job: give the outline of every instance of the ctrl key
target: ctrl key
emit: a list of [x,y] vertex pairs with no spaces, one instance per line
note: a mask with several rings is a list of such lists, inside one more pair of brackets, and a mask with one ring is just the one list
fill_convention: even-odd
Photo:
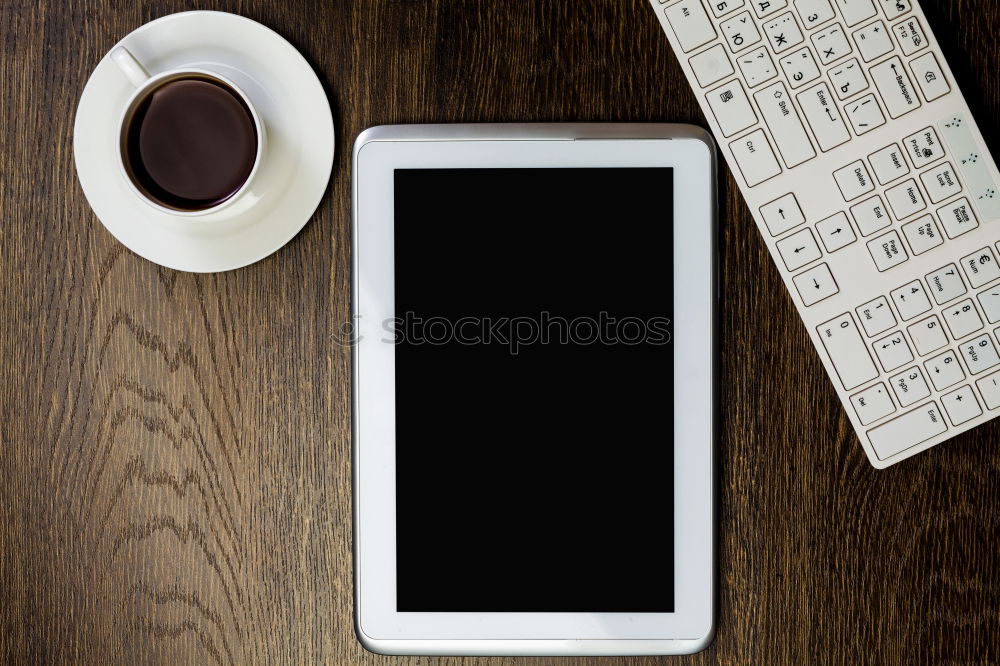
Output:
[[930,402],[887,423],[868,431],[868,437],[879,459],[884,460],[942,434],[947,431],[947,425],[936,403]]
[[762,129],[757,130],[730,143],[730,149],[741,172],[749,187],[753,187],[779,174],[781,169],[773,151]]

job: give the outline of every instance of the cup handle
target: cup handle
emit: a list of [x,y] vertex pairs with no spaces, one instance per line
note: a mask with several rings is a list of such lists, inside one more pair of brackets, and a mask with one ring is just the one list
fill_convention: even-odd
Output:
[[129,80],[133,86],[138,87],[144,84],[150,77],[149,73],[137,59],[124,47],[118,46],[112,50],[110,57]]

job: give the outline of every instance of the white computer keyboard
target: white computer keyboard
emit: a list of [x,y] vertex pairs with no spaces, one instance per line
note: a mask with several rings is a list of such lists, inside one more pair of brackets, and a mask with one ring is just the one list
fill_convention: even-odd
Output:
[[1000,174],[919,5],[911,0],[650,0],[729,164],[873,466],[884,468],[1000,415],[1000,198],[997,193]]

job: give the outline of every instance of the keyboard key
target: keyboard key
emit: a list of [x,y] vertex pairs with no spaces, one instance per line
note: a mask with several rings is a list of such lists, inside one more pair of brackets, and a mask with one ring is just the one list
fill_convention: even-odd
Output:
[[1000,322],[1000,284],[993,288],[986,290],[978,295],[978,299],[986,317],[990,323],[995,323]]
[[896,56],[871,68],[870,72],[874,83],[880,94],[891,118],[898,118],[920,107],[920,102],[916,95],[912,85],[900,58]]
[[766,124],[771,131],[771,135],[786,166],[792,168],[816,156],[816,153],[797,113],[783,82],[779,81],[760,90],[754,96]]
[[786,8],[788,4],[787,0],[753,0],[751,3],[758,18],[762,19],[774,13]]
[[757,130],[741,138],[730,143],[730,149],[742,175],[747,183],[747,187],[753,187],[781,173],[781,167],[762,129]]
[[885,296],[881,296],[857,308],[856,313],[867,335],[872,337],[895,327],[897,322]]
[[850,313],[844,314],[816,328],[826,351],[845,389],[852,390],[878,377],[879,372]]
[[829,76],[839,99],[844,100],[868,88],[869,84],[857,59],[852,58],[829,70]]
[[904,140],[904,147],[914,167],[918,170],[944,156],[944,150],[934,129],[929,127],[908,137]]
[[982,415],[982,409],[971,387],[967,385],[955,391],[942,397],[942,404],[953,425],[958,426]]
[[898,144],[892,144],[873,154],[868,158],[875,176],[881,185],[886,185],[908,174],[910,170],[905,160],[901,149]]
[[845,213],[839,212],[834,215],[817,223],[816,229],[827,252],[831,253],[843,248],[855,242],[857,238]]
[[964,343],[960,346],[960,353],[965,361],[971,375],[975,376],[1000,365],[1000,359],[991,337],[987,334]]
[[869,94],[849,104],[844,108],[849,121],[855,133],[860,136],[885,124],[885,118],[873,94]]
[[836,3],[847,26],[852,27],[877,15],[877,11],[872,0],[837,0]]
[[996,372],[976,382],[982,396],[987,409],[994,410],[1000,408],[1000,372]]
[[701,87],[707,87],[733,74],[735,70],[730,62],[725,50],[721,44],[716,45],[690,58],[689,62],[692,70]]
[[709,5],[716,18],[721,17],[744,6],[746,0],[709,0]]
[[700,0],[683,0],[668,7],[664,11],[676,38],[683,51],[686,53],[715,39],[716,33],[711,21]]
[[706,98],[725,137],[731,136],[756,124],[758,119],[739,80],[735,79],[726,84],[707,93]]
[[783,71],[792,88],[796,89],[814,80],[820,76],[820,72],[809,47],[805,47],[779,59]]
[[926,292],[920,282],[916,280],[890,293],[890,297],[903,321],[908,321],[932,309],[932,307]]
[[873,258],[879,272],[884,272],[907,261],[908,257],[897,231],[893,230],[886,234],[870,241],[867,244],[869,251]]
[[941,391],[957,384],[965,379],[965,375],[954,352],[949,350],[924,363],[925,370],[936,390]]
[[876,454],[880,460],[884,460],[947,432],[947,426],[935,402],[930,402],[885,424],[872,429],[867,434]]
[[886,198],[897,220],[905,220],[926,208],[926,203],[915,181],[911,179],[886,191]]
[[874,343],[873,347],[886,373],[913,361],[914,357],[903,335],[900,331],[896,332]]
[[933,101],[949,93],[951,89],[943,72],[934,54],[930,52],[911,61],[910,67],[925,99],[929,102]]
[[823,263],[793,278],[793,282],[799,292],[805,306],[809,307],[840,292],[827,264]]
[[891,225],[892,221],[880,197],[876,195],[850,208],[852,214],[857,224],[862,236],[869,236]]
[[870,62],[894,50],[894,46],[884,25],[881,21],[877,21],[854,32],[853,37],[864,62]]
[[953,338],[958,340],[982,329],[984,325],[972,300],[970,299],[944,309],[943,314]]
[[963,198],[937,210],[937,213],[949,238],[954,239],[978,227],[979,223],[967,199]]
[[972,288],[977,289],[995,280],[1000,278],[1000,267],[991,248],[987,246],[963,258],[961,264]]
[[761,37],[756,24],[749,12],[745,11],[723,22],[720,27],[726,41],[734,54],[744,50],[760,42]]
[[937,304],[942,305],[967,293],[965,286],[955,264],[950,264],[929,274],[925,278]]
[[834,18],[835,14],[829,0],[793,0],[793,4],[804,24],[808,30],[818,26]]
[[805,222],[804,216],[794,194],[789,193],[772,202],[766,204],[760,208],[761,215],[772,236],[780,236],[785,232]]
[[851,47],[843,28],[837,23],[832,26],[824,29],[812,35],[812,41],[822,64],[827,65],[851,53]]
[[807,121],[821,150],[826,152],[848,141],[851,136],[839,112],[828,87],[825,83],[821,83],[816,86],[799,94],[797,98]]
[[893,27],[893,31],[897,39],[904,54],[909,56],[924,48],[928,45],[928,41],[919,21],[916,16],[912,16]]
[[862,161],[859,160],[837,171],[833,174],[843,196],[846,201],[851,201],[875,189],[867,169]]
[[820,258],[822,253],[817,244],[812,232],[808,227],[778,242],[776,246],[789,271],[794,271]]
[[748,86],[752,88],[776,77],[777,71],[766,48],[762,46],[754,50],[736,57],[737,62]]
[[922,174],[921,179],[933,204],[938,203],[960,192],[961,186],[954,169],[950,163],[944,163]]
[[911,4],[909,0],[878,0],[881,6],[888,19],[892,20],[907,13],[911,10]]
[[780,54],[804,41],[803,35],[792,13],[788,12],[765,22],[762,26],[769,43],[776,54]]
[[933,315],[908,327],[907,330],[919,356],[925,356],[944,347],[948,344],[948,338],[937,316]]
[[862,425],[867,426],[897,411],[887,389],[883,383],[879,383],[851,397],[851,401]]
[[920,369],[915,366],[892,377],[889,382],[895,393],[901,407],[905,408],[930,396],[930,390]]
[[944,241],[931,215],[925,216],[902,226],[902,228],[913,255],[919,255],[941,245]]

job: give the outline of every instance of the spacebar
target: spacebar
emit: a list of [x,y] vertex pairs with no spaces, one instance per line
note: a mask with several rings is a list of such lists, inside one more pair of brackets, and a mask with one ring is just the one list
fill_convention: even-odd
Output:
[[876,454],[882,461],[945,432],[947,427],[936,403],[932,402],[867,432]]
[[787,167],[792,168],[816,156],[816,154],[784,84],[780,81],[757,92],[754,96],[781,155]]

